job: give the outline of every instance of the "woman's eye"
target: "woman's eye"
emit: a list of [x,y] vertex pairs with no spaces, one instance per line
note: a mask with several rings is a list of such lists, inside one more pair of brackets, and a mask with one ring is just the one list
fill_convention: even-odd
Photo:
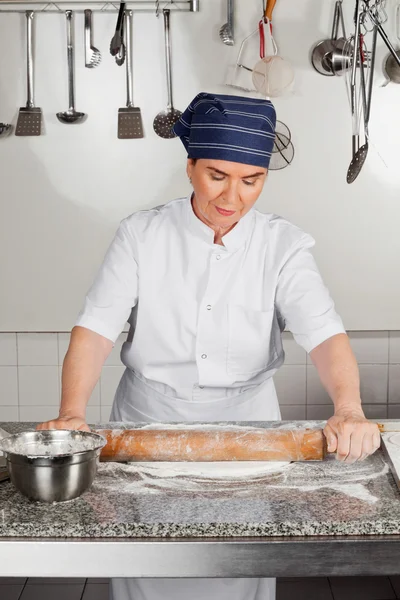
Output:
[[256,180],[248,181],[244,180],[242,181],[246,184],[244,185],[250,186],[254,186],[256,182]]
[[213,175],[211,175],[212,180],[217,181],[223,181],[224,177],[217,177]]

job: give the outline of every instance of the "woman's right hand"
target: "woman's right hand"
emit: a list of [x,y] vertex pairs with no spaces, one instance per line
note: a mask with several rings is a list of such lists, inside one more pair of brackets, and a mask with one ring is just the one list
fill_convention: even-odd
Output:
[[48,421],[40,424],[37,426],[37,430],[45,430],[64,429],[71,430],[90,431],[89,427],[84,419],[78,416],[64,416],[60,415],[57,419]]

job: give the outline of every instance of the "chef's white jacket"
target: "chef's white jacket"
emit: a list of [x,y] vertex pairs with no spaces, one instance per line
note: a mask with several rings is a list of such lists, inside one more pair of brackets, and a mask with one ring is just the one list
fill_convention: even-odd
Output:
[[122,221],[86,299],[76,324],[94,331],[114,342],[129,319],[131,327],[122,351],[122,362],[146,383],[171,397],[197,401],[205,394],[217,400],[258,385],[273,375],[285,359],[280,337],[284,326],[292,332],[297,342],[308,352],[333,335],[346,332],[310,251],[315,241],[291,223],[273,214],[264,214],[254,209],[250,210],[223,239],[223,246],[214,244],[214,232],[194,215],[189,195],[153,209],[136,212]]

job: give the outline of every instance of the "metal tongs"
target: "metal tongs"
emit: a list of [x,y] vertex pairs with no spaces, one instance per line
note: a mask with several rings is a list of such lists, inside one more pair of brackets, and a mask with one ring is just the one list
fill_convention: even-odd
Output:
[[125,56],[124,39],[124,33],[123,29],[124,25],[125,8],[126,4],[125,2],[121,2],[120,4],[116,27],[115,33],[111,41],[110,46],[110,54],[116,57],[117,64],[122,64],[124,60]]

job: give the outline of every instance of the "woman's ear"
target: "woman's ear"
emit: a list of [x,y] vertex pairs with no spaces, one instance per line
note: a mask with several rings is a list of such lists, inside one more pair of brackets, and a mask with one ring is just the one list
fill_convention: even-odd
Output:
[[187,160],[187,169],[186,167],[187,176],[191,182],[193,169],[194,167],[194,163],[193,159],[189,158]]

